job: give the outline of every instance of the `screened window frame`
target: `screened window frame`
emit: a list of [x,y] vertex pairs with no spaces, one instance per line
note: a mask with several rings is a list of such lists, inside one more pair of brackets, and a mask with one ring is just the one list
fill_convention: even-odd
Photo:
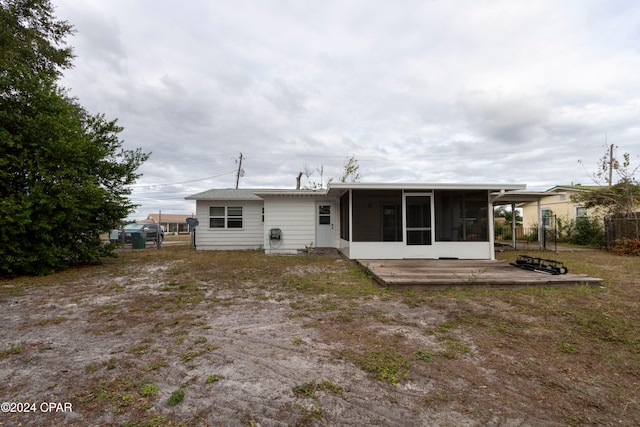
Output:
[[[363,189],[361,190],[352,190],[349,208],[349,213],[354,220],[351,225],[351,237],[353,242],[404,242],[404,234],[402,229],[404,212],[403,205],[403,190],[398,189],[387,190]],[[397,212],[398,218],[399,232],[394,233],[394,239],[385,240],[383,206],[392,205],[399,207]]]
[[488,192],[484,190],[470,190],[460,189],[458,190],[435,190],[434,195],[435,217],[435,242],[489,242],[489,205]]

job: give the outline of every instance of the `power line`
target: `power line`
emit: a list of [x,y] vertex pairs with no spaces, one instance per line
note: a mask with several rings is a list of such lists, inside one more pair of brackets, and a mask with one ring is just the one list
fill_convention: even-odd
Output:
[[159,187],[166,186],[177,185],[195,182],[202,181],[222,176],[234,173],[236,173],[235,169],[234,171],[231,171],[216,175],[198,179],[186,181],[170,183],[154,184],[142,185],[138,185],[134,184],[128,186],[134,188],[142,188]]

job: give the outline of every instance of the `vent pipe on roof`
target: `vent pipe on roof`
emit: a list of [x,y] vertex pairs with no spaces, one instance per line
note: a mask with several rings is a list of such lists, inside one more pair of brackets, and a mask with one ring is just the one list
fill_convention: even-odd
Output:
[[299,190],[301,185],[301,178],[303,174],[303,172],[299,172],[299,173],[296,179],[296,190]]

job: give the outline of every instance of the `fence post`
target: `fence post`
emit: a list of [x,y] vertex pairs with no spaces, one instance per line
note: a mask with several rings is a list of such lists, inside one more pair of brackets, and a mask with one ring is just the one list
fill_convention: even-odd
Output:
[[557,215],[553,215],[554,226],[553,231],[554,229],[554,252],[558,253],[557,252]]

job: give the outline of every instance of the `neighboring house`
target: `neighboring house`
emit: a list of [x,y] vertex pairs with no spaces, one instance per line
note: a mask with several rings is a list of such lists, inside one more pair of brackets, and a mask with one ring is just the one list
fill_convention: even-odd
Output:
[[522,196],[511,199],[507,196],[524,189],[524,184],[395,184],[331,183],[325,190],[243,189],[212,189],[185,198],[196,201],[196,216],[200,222],[196,230],[195,244],[198,249],[262,249],[267,253],[296,253],[309,247],[324,247],[337,248],[348,258],[371,259],[436,258],[494,259],[493,205],[499,201],[513,203],[528,200]]
[[596,209],[588,209],[578,203],[572,201],[571,196],[577,194],[592,191],[602,187],[594,186],[570,185],[572,186],[556,186],[549,189],[544,192],[545,196],[541,197],[539,201],[520,204],[518,207],[522,208],[523,214],[523,223],[525,227],[530,227],[540,223],[547,227],[550,226],[550,219],[553,214],[566,221],[571,220],[575,222],[581,218],[598,218],[602,216]]
[[151,223],[160,224],[163,229],[166,233],[189,233],[190,231],[189,227],[185,219],[192,217],[194,215],[178,214],[151,214],[144,220],[138,222],[143,223]]

